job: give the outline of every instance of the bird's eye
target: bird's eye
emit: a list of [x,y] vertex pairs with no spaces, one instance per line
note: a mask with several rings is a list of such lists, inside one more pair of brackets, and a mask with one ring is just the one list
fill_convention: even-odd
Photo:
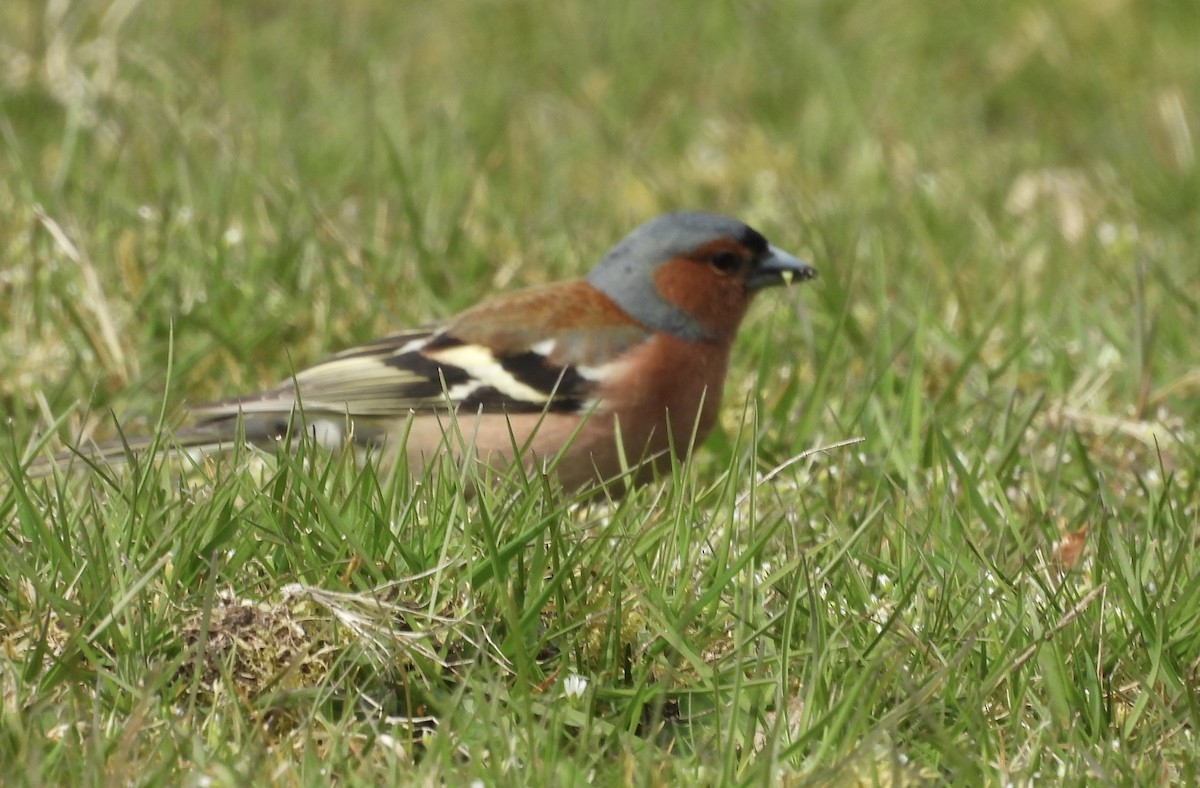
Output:
[[740,267],[741,263],[741,259],[736,253],[725,251],[714,253],[710,259],[711,265],[718,271],[726,274],[736,272]]

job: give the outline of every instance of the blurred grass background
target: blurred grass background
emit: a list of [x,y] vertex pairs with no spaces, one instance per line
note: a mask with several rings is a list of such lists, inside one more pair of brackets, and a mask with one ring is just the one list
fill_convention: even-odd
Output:
[[[0,398],[13,460],[46,430],[59,441],[113,433],[111,411],[131,433],[153,428],[160,409],[256,389],[351,343],[449,314],[492,292],[581,274],[629,229],[665,209],[696,208],[735,214],[821,270],[814,286],[763,297],[743,332],[729,382],[725,426],[688,471],[694,481],[744,472],[714,506],[728,508],[754,476],[813,446],[863,436],[864,444],[831,454],[772,494],[763,516],[793,535],[772,547],[773,562],[809,579],[766,573],[769,588],[819,588],[821,571],[847,572],[849,610],[807,610],[833,632],[864,600],[894,594],[892,611],[923,611],[946,628],[934,647],[946,656],[966,646],[949,613],[955,571],[1002,572],[1015,601],[1025,576],[1050,577],[1064,537],[1087,533],[1084,561],[1041,589],[1053,600],[1011,631],[970,630],[987,648],[942,662],[937,683],[921,684],[904,658],[907,640],[882,648],[866,627],[815,685],[784,669],[776,703],[742,709],[779,746],[763,750],[699,721],[687,734],[722,746],[672,748],[593,731],[603,745],[552,743],[553,759],[515,747],[515,762],[537,762],[564,783],[598,770],[604,782],[620,781],[630,763],[654,764],[646,779],[845,778],[863,749],[888,753],[883,776],[1034,781],[1040,776],[1193,779],[1198,651],[1196,564],[1200,274],[1200,201],[1196,133],[1200,112],[1200,4],[1119,0],[936,4],[876,1],[771,3],[275,2],[150,3],[137,0],[7,0],[0,8]],[[50,640],[27,635],[48,613],[17,577],[72,605],[70,552],[39,554],[36,524],[61,534],[115,517],[106,498],[73,491],[80,508],[4,498],[7,541],[30,557],[6,566],[7,643],[24,679],[2,687],[8,755],[54,782],[71,747],[33,707],[68,690],[77,700],[107,661],[86,649],[44,674]],[[461,762],[450,751],[379,767],[347,744],[333,760],[368,781],[392,774],[522,781],[465,743]],[[238,533],[218,529],[193,576],[269,599],[305,569],[260,577]],[[176,769],[265,779],[269,764],[248,765],[221,748],[257,741],[252,731],[178,751]],[[773,723],[791,688],[808,698],[812,727],[802,736]],[[112,763],[136,749],[96,732],[89,764],[138,780]],[[996,699],[995,663],[1034,667],[1027,689]],[[869,664],[889,677],[880,696],[860,703],[833,685],[861,681]],[[1125,585],[1126,618],[1082,603],[1108,580]],[[212,605],[203,584],[176,577],[162,589],[182,607]],[[899,577],[926,561],[944,575],[942,586],[906,585]],[[615,690],[604,719],[630,723],[639,705]],[[151,711],[110,697],[97,714],[115,721]],[[331,557],[328,577],[360,590],[369,582]],[[682,498],[676,538],[708,517]],[[911,688],[943,717],[912,716],[902,697]],[[209,575],[203,567],[214,546],[241,556]],[[249,488],[218,486],[212,498],[236,509]],[[287,779],[316,779],[303,764],[275,754]],[[970,673],[987,701],[959,707]],[[159,512],[182,529],[191,515],[178,501]],[[758,417],[749,439],[739,431],[747,401]],[[965,598],[961,622],[988,619]],[[1043,641],[1055,659],[1020,657]],[[565,665],[554,665],[529,679],[551,681]],[[869,660],[883,649],[895,676]],[[101,602],[79,624],[105,616]],[[164,622],[159,642],[179,636]]]
[[[72,377],[52,408],[95,392],[100,407],[134,388],[156,397],[165,363],[168,327],[175,320],[186,393],[208,398],[277,378],[287,351],[297,362],[378,331],[454,311],[490,291],[580,273],[630,227],[667,208],[698,207],[735,213],[824,267],[828,283],[816,295],[834,309],[843,298],[862,313],[886,297],[890,314],[855,314],[840,351],[861,360],[887,351],[886,334],[902,333],[927,308],[948,332],[971,332],[996,305],[1029,310],[1013,328],[1054,352],[1044,383],[1060,392],[1079,375],[1072,361],[1111,347],[1129,362],[1111,383],[1112,407],[1136,401],[1143,382],[1135,301],[1138,264],[1148,269],[1147,306],[1166,328],[1149,337],[1165,383],[1195,360],[1188,332],[1168,329],[1195,316],[1192,246],[1199,199],[1192,131],[1197,67],[1186,57],[1200,13],[1189,4],[974,4],[922,14],[901,3],[748,4],[697,10],[685,4],[596,8],[573,3],[544,8],[513,3],[291,5],[235,2],[185,10],[141,3],[6,3],[3,190],[8,366],[10,413],[26,410],[32,390]],[[79,246],[101,281],[89,287],[34,212],[38,206]],[[39,290],[79,287],[75,306],[39,303]]]

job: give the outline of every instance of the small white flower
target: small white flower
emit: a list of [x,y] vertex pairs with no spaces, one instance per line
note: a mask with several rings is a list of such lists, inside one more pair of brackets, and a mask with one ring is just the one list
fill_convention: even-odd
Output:
[[581,676],[575,674],[571,674],[564,679],[563,686],[563,693],[568,699],[575,700],[582,698],[588,686],[588,680]]

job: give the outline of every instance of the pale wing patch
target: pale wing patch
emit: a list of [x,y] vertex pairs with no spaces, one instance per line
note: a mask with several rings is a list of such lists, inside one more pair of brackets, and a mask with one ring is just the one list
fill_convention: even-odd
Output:
[[409,353],[418,351],[428,345],[434,335],[425,335],[412,340],[406,343],[390,354],[394,357],[398,357]]
[[398,394],[408,387],[430,385],[431,381],[415,371],[385,364],[380,356],[352,356],[344,358],[335,357],[321,364],[297,373],[295,379],[259,396],[196,407],[193,412],[211,417],[241,414],[281,414],[289,412],[296,407],[296,389],[299,388],[302,403],[306,411],[349,412],[360,415],[393,413],[410,408]]
[[467,373],[476,382],[493,389],[509,399],[532,403],[545,403],[549,401],[549,395],[532,387],[514,377],[495,357],[489,350],[478,345],[462,345],[426,354],[430,358],[439,363],[456,367]]
[[454,403],[463,402],[485,385],[482,380],[472,380],[467,382],[456,385],[450,388],[445,392],[444,399]]
[[552,354],[557,343],[556,339],[547,339],[533,345],[529,348],[530,352],[546,357],[548,357]]
[[346,349],[335,354],[332,359],[373,358],[387,359],[419,351],[445,332],[426,330],[420,330],[386,337]]
[[621,362],[608,362],[610,363],[599,365],[575,365],[575,371],[580,377],[590,382],[602,382],[606,380],[615,373]]
[[[325,387],[332,386],[343,387],[352,382],[359,385],[382,384],[404,385],[411,382],[425,380],[421,376],[403,368],[387,365],[381,362],[378,357],[350,357],[348,358],[336,358],[300,372],[295,379],[303,386]],[[395,355],[401,355],[403,351],[397,351]]]

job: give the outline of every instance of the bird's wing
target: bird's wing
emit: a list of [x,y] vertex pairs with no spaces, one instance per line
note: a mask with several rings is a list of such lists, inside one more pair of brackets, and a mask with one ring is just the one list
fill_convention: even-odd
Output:
[[474,412],[520,413],[578,411],[587,405],[608,368],[624,351],[648,338],[648,332],[581,280],[524,291],[485,302],[440,325],[393,335],[343,352],[298,373],[291,380],[261,394],[204,405],[193,409],[201,424],[254,415],[287,416],[300,405],[304,413],[356,418],[387,418],[447,408],[447,404]]

